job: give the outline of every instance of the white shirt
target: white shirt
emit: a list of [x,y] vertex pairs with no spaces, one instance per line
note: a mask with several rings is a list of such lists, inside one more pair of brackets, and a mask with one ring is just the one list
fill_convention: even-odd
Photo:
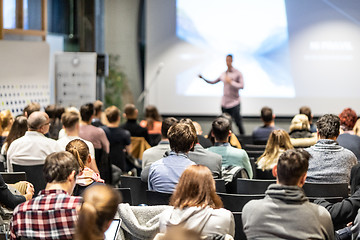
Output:
[[45,163],[45,159],[50,153],[62,151],[62,149],[58,143],[54,140],[46,137],[41,133],[34,131],[27,131],[24,136],[17,139],[12,142],[7,152],[7,160],[9,163],[8,168],[11,173],[12,171],[12,164],[22,165],[25,166],[40,165]]
[[65,151],[66,145],[71,141],[75,139],[79,139],[85,142],[87,145],[89,149],[89,153],[90,153],[92,159],[94,160],[95,158],[95,153],[93,144],[89,141],[85,140],[78,136],[69,136],[65,134],[63,137],[57,140],[58,144],[63,148],[61,149]]

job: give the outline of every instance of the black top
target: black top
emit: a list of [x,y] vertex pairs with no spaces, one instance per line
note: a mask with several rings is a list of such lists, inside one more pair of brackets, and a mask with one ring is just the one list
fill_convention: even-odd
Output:
[[96,119],[98,118],[94,119],[96,118],[92,119],[91,125],[92,125],[96,127],[100,127],[105,125],[101,123],[100,119]]
[[338,136],[337,141],[339,144],[341,146],[353,152],[356,156],[359,162],[360,158],[360,137],[356,135],[354,135],[347,133],[343,133]]
[[0,203],[4,205],[8,208],[14,209],[17,205],[26,201],[26,199],[24,196],[20,195],[16,195],[12,194],[5,183],[3,178],[0,173]]
[[105,126],[100,127],[104,130],[109,141],[110,145],[110,149],[109,158],[112,164],[113,164],[117,166],[122,169],[121,170],[125,171],[125,151],[124,153],[125,146],[129,145],[131,142],[130,136],[130,132],[119,127],[115,128],[112,128]]
[[128,130],[130,133],[132,137],[144,137],[145,139],[148,143],[150,142],[147,129],[140,126],[135,119],[129,119],[125,124],[121,125],[122,128]]
[[199,144],[204,148],[208,148],[214,145],[212,143],[208,138],[205,138],[205,137],[201,135],[197,135]]

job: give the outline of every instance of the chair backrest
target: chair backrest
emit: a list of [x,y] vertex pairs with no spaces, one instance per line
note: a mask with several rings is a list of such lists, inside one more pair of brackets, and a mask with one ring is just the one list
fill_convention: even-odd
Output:
[[257,199],[263,199],[265,195],[263,194],[246,195],[242,194],[234,194],[218,193],[218,194],[222,200],[223,204],[224,204],[224,208],[230,210],[228,211],[237,212],[241,212],[246,203],[247,203],[252,200]]
[[240,194],[265,194],[265,192],[270,184],[275,183],[276,183],[276,180],[269,180],[251,179],[237,179],[237,193]]
[[266,147],[266,145],[249,144],[248,144],[247,143],[244,147],[244,150],[249,151],[260,151],[264,152]]
[[273,170],[266,170],[264,171],[261,169],[256,168],[255,170],[256,174],[256,179],[269,180],[274,180],[277,179],[273,176],[272,171]]
[[111,165],[109,159],[108,153],[102,149],[99,149],[95,148],[95,157],[96,163],[100,173],[101,178],[108,184],[112,184],[112,170]]
[[265,151],[261,151],[258,150],[254,151],[246,151],[250,159],[252,157],[256,159],[260,157],[263,153]]
[[[248,179],[249,177],[248,173],[247,173],[246,169],[235,166],[235,168],[232,168],[236,170],[236,171],[232,176],[232,180],[225,185],[227,194],[228,193],[237,193],[237,179],[241,178],[242,179]],[[223,169],[223,178],[225,174]],[[230,172],[231,173],[233,170],[230,171]]]
[[20,181],[25,181],[27,180],[26,173],[24,172],[10,172],[12,173],[4,172],[0,172],[0,173],[3,178],[5,183],[9,184],[13,184]]
[[253,157],[249,157],[249,159],[251,166],[253,174],[253,178],[256,179],[257,179],[257,172],[256,167],[257,169],[256,161],[257,159]]
[[143,182],[142,182],[140,177],[128,176],[121,176],[120,179],[120,187],[123,188],[130,188],[132,199],[132,201],[135,206],[141,204],[146,203],[146,191],[148,187],[147,183]]
[[242,135],[240,136],[239,137],[239,141],[240,141],[242,146],[249,144],[253,144],[253,140],[252,135]]
[[216,192],[222,193],[226,193],[225,181],[222,179],[215,179],[216,188]]
[[39,191],[45,189],[46,183],[45,179],[43,175],[43,164],[41,165],[26,166],[13,164],[13,171],[16,172],[24,172],[26,173],[27,181],[33,184],[35,191],[35,195],[37,195]]
[[235,235],[234,240],[246,240],[247,238],[243,230],[242,215],[242,213],[240,212],[232,212],[233,216],[234,216],[235,228]]
[[[341,197],[326,197],[322,198],[329,202],[332,203],[337,203],[342,201],[344,199]],[[317,198],[318,200],[318,197],[308,197],[308,198],[310,202],[314,202]]]
[[147,205],[151,206],[158,205],[169,205],[170,196],[171,198],[172,194],[170,193],[165,193],[148,190],[146,191]]
[[131,137],[131,154],[133,157],[141,160],[143,155],[143,153],[146,149],[151,148],[151,147],[147,141],[146,141],[144,137]]
[[131,205],[133,205],[131,193],[131,189],[129,188],[115,188],[115,190],[117,190],[122,196],[122,203],[127,203]]
[[347,198],[349,195],[348,184],[346,183],[320,183],[306,182],[303,186],[304,191],[307,197],[340,197]]

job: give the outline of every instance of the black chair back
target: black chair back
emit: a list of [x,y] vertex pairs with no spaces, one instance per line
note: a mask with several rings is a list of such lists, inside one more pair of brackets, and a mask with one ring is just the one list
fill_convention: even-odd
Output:
[[216,192],[222,193],[226,193],[225,181],[222,179],[215,179],[216,188]]
[[225,185],[227,194],[228,193],[237,193],[237,179],[249,179],[249,176],[247,172],[244,168],[240,168],[234,175],[231,182],[229,182]]
[[235,233],[234,240],[247,240],[247,238],[243,230],[242,215],[242,213],[240,212],[232,212],[233,216],[234,216],[235,228]]
[[262,145],[250,144],[246,144],[243,148],[245,149],[243,150],[250,151],[260,151],[264,152],[266,147],[266,145]]
[[275,183],[276,183],[276,180],[269,180],[251,179],[237,179],[237,193],[240,194],[265,194],[265,192],[270,184]]
[[224,208],[230,210],[228,211],[237,212],[241,212],[246,203],[247,203],[252,200],[257,199],[263,199],[265,195],[263,194],[246,195],[242,194],[234,194],[218,193],[218,194],[222,200],[223,204],[224,204]]
[[261,151],[255,150],[257,151],[246,151],[250,159],[252,156],[254,159],[258,159],[263,153],[265,151]]
[[256,168],[255,170],[256,172],[256,179],[269,180],[274,180],[277,179],[273,176],[272,171],[273,170],[266,170],[264,171],[261,169]]
[[129,188],[115,188],[115,190],[117,190],[122,196],[122,203],[127,203],[131,205],[133,205],[131,193],[131,189]]
[[13,171],[16,172],[25,172],[26,174],[27,181],[33,184],[35,191],[35,196],[37,195],[39,191],[45,189],[46,183],[45,179],[43,175],[43,164],[41,165],[26,166],[13,164]]
[[238,137],[238,139],[240,142],[242,146],[249,144],[253,144],[253,139],[251,135],[242,135]]
[[102,149],[95,149],[95,157],[96,163],[100,173],[101,178],[105,181],[106,184],[112,184],[112,170],[111,165],[108,154]]
[[25,181],[27,180],[26,173],[24,172],[10,172],[12,173],[4,172],[0,172],[0,173],[3,178],[5,183],[9,184],[13,184],[20,181]]
[[307,197],[340,197],[347,198],[349,195],[348,184],[346,183],[320,183],[306,182],[303,186],[304,191]]
[[[341,197],[326,197],[322,198],[329,202],[332,203],[337,203],[342,201],[344,199]],[[314,202],[317,198],[318,200],[318,197],[308,197],[308,198],[310,202]]]
[[146,191],[147,205],[151,206],[158,205],[169,205],[169,201],[172,195],[171,193],[165,193],[148,190]]
[[143,182],[142,182],[140,177],[128,176],[121,176],[120,179],[120,187],[123,188],[130,188],[131,192],[132,200],[134,206],[141,204],[146,203],[146,191],[148,187],[147,183]]

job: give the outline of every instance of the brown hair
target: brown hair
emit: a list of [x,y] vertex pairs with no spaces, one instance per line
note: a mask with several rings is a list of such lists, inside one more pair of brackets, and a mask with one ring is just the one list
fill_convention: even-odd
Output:
[[64,127],[70,129],[74,129],[74,128],[77,122],[78,124],[80,120],[80,114],[75,112],[66,112],[62,114],[61,119],[62,123]]
[[83,198],[84,201],[81,208],[79,212],[78,222],[76,228],[75,239],[80,240],[88,240],[103,239],[105,230],[106,232],[107,223],[113,219],[116,213],[118,206],[121,202],[121,197],[119,193],[114,189],[108,186],[104,185],[97,185],[88,188],[84,191]]
[[105,112],[106,117],[109,122],[109,123],[113,123],[117,121],[120,115],[120,110],[115,106],[113,105],[105,109],[104,114]]
[[273,119],[273,113],[271,108],[267,107],[263,107],[261,110],[261,119],[266,123],[270,123]]
[[356,122],[354,127],[353,130],[356,135],[360,136],[360,120],[359,118]]
[[75,171],[75,177],[79,172],[79,163],[71,153],[64,151],[60,151],[62,152],[55,152],[50,154],[46,157],[45,162],[43,169],[43,173],[46,181],[48,183],[56,182],[60,183],[65,182],[72,172]]
[[161,121],[161,116],[160,116],[156,107],[152,105],[150,105],[146,107],[145,111],[145,115],[147,123],[146,129],[147,128],[148,130],[152,130],[153,128],[154,121]]
[[39,103],[35,102],[32,102],[30,103],[26,106],[25,107],[23,110],[23,114],[27,116],[25,117],[29,117],[31,114],[32,113],[36,111],[40,111],[40,107],[41,108]]
[[129,117],[133,117],[137,109],[136,108],[134,104],[126,104],[124,108],[124,113],[125,113],[127,118]]
[[178,123],[178,124],[172,126],[169,130],[167,135],[170,143],[170,146],[171,150],[177,153],[181,152],[185,153],[191,150],[191,149],[196,142],[195,142],[197,137],[196,132],[194,133],[189,124],[182,123]]
[[28,130],[27,119],[25,116],[17,116],[14,121],[7,137],[4,143],[5,147],[6,152],[7,151],[13,141],[23,136],[24,136],[25,132]]
[[300,178],[307,172],[308,168],[308,163],[310,156],[308,152],[302,149],[290,149],[283,153],[279,158],[277,165],[277,178],[280,184],[292,186],[290,185],[296,185]]
[[93,114],[98,115],[102,110],[103,104],[104,103],[99,100],[97,100],[92,104],[94,105],[94,109],[95,113]]
[[280,153],[280,149],[284,150],[293,149],[293,147],[290,141],[290,139],[289,134],[284,130],[280,129],[278,130],[274,130],[270,133],[266,146],[264,153],[259,157],[256,163],[259,163],[260,159],[264,157],[264,164],[262,168],[262,170],[264,170],[278,160],[278,156]]
[[170,200],[170,204],[176,208],[182,209],[186,207],[198,206],[199,207],[204,207],[208,206],[215,209],[223,207],[223,204],[220,198],[216,193],[215,186],[215,182],[212,176],[211,172],[206,166],[198,165],[191,165],[183,172],[176,187],[175,191]]
[[310,128],[310,126],[308,118],[305,114],[298,114],[294,116],[291,122],[290,129],[289,127],[290,132],[296,130],[309,130]]
[[312,115],[311,110],[308,106],[304,106],[299,109],[299,114],[303,114],[307,116],[310,123],[312,119]]
[[77,160],[79,164],[81,171],[83,170],[87,162],[89,155],[89,149],[86,143],[83,141],[79,139],[75,139],[71,141],[66,145],[66,151],[71,153]]

